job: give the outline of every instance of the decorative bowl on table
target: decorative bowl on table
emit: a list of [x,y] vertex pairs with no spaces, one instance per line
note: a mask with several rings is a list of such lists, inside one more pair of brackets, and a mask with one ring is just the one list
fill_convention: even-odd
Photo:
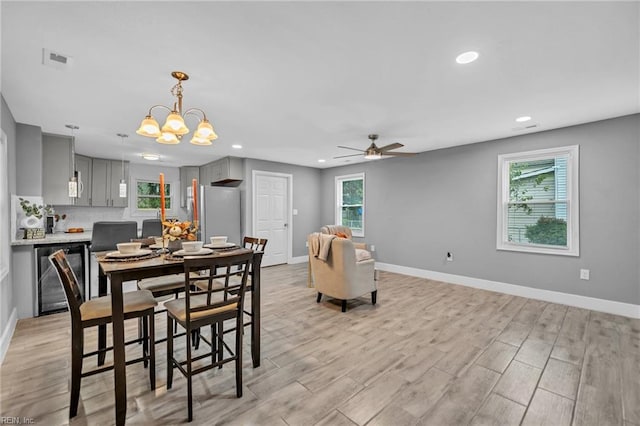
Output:
[[201,241],[184,241],[186,242],[182,242],[182,249],[183,249],[185,253],[195,253],[201,251],[203,247],[203,242]]
[[210,236],[211,246],[216,247],[223,247],[226,245],[228,237],[226,236],[212,236],[211,238]]
[[118,243],[117,246],[118,252],[122,254],[131,254],[139,252],[141,249],[141,245],[143,245],[139,242],[128,242],[126,243]]

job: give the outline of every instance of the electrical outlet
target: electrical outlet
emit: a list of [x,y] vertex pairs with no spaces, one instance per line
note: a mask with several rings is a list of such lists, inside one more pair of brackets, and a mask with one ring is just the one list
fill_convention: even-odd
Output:
[[590,278],[590,270],[588,269],[580,269],[580,279],[583,280],[589,280]]
[[305,245],[308,249],[309,245],[308,240],[307,242],[306,240]]
[[375,252],[375,245],[371,245],[370,247],[370,251],[373,252]]
[[453,262],[453,254],[451,252],[447,252],[446,256],[446,260],[451,262],[452,260]]

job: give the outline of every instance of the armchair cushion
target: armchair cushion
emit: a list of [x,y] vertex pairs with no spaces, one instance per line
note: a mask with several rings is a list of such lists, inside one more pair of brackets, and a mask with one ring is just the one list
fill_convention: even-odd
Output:
[[361,261],[371,259],[372,257],[370,252],[364,249],[355,248],[355,251],[356,261],[360,262]]

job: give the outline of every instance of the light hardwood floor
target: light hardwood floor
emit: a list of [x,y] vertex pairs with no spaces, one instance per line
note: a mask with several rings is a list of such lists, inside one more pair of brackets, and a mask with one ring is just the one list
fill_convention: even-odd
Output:
[[[306,287],[306,264],[263,268],[262,366],[251,369],[249,351],[245,346],[244,397],[236,400],[233,365],[199,375],[194,380],[194,424],[281,425],[555,425],[607,425],[640,426],[640,321],[622,317],[390,273],[380,273],[377,307],[371,306],[368,296],[349,303],[348,313],[341,313],[339,304],[324,300],[316,305],[314,290]],[[101,425],[114,423],[113,379],[110,372],[83,379],[79,416],[68,422],[70,337],[68,313],[19,321],[9,350],[0,372],[0,415],[32,418],[37,424]],[[139,364],[128,367],[128,424],[177,424],[186,422],[186,380],[176,371],[173,389],[166,391],[166,344],[158,344],[157,391],[149,391],[147,371]],[[157,315],[157,330],[164,336],[165,319]],[[90,348],[97,344],[94,331],[85,336]],[[128,335],[136,335],[136,322],[127,325]],[[184,350],[182,339],[176,345]]]

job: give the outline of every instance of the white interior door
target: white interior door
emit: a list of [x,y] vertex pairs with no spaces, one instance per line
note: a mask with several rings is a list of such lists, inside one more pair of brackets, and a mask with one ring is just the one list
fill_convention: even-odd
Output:
[[289,248],[289,179],[287,175],[274,174],[263,172],[255,172],[254,187],[254,233],[256,237],[269,239],[262,262],[262,266],[268,266],[287,263]]

